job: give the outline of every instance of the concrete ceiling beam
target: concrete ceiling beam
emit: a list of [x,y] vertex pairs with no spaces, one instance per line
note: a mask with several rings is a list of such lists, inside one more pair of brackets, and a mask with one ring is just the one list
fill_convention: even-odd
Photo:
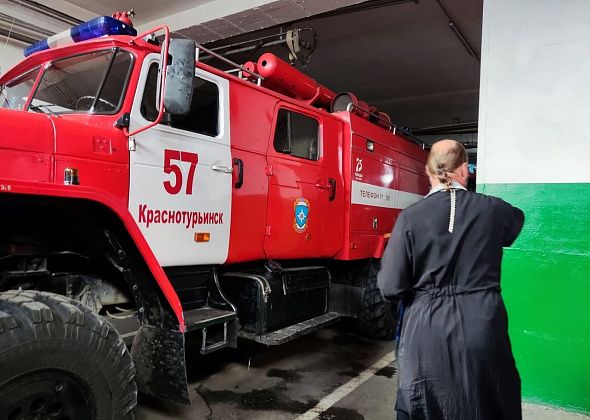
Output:
[[239,2],[233,1],[217,1],[204,4],[188,10],[145,23],[139,26],[140,31],[162,24],[168,24],[171,30],[184,36],[202,43],[218,40],[294,21],[366,1],[367,0],[280,0],[276,1],[258,0],[244,0]]

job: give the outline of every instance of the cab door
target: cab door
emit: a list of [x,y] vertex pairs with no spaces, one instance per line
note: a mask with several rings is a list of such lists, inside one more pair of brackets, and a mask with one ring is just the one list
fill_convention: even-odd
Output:
[[[228,80],[197,69],[195,76],[195,89],[190,111],[185,116],[167,115],[161,124],[140,133],[130,140],[130,176],[129,209],[162,267],[171,266],[206,264],[217,264],[225,262],[228,253],[231,210],[232,167],[230,149]],[[159,54],[152,54],[145,59],[131,113],[130,130],[146,125],[156,118],[156,90]]]
[[326,245],[326,224],[329,223],[328,212],[329,203],[334,200],[335,186],[328,176],[322,136],[322,124],[320,118],[289,104],[280,104],[275,110],[273,135],[269,142],[268,153],[269,194],[267,212],[267,229],[265,243],[265,252],[268,259],[310,258],[328,256]]

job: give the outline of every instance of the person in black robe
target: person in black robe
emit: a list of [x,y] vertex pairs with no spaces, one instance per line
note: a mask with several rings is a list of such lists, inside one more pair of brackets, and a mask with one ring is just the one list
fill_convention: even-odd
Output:
[[521,231],[524,221],[523,212],[500,199],[467,191],[465,187],[468,175],[466,150],[455,140],[444,140],[433,144],[426,168],[433,188],[425,198],[402,211],[395,225],[381,262],[378,284],[385,297],[401,299],[404,308],[398,352],[399,368],[399,382],[396,406],[398,419],[457,420],[504,420],[521,419],[520,377],[515,364],[509,339],[507,314],[500,292],[500,273],[503,247],[511,246]]

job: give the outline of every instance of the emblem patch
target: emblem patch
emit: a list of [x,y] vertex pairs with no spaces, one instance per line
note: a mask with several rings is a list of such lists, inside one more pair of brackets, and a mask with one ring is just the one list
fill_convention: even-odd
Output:
[[309,202],[304,198],[297,198],[294,203],[294,222],[293,226],[295,231],[299,233],[302,233],[306,231],[310,208]]
[[363,159],[358,157],[356,159],[355,172],[354,174],[356,179],[360,181],[362,181],[363,177],[363,172],[362,174],[363,166]]

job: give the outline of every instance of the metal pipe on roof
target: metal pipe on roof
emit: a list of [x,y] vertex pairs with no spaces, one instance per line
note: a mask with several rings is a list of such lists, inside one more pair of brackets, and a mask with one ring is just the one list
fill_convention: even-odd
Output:
[[480,63],[480,58],[477,53],[471,45],[467,40],[463,34],[461,30],[454,21],[452,17],[446,8],[442,3],[441,0],[436,0],[442,10],[446,16],[449,20],[449,27],[462,44],[469,54],[473,57]]
[[11,37],[10,38],[27,44],[31,44],[36,42],[39,40],[37,39],[31,38],[25,35],[20,34],[16,32],[14,32],[14,28],[12,31],[5,29],[0,28],[0,35],[7,37]]
[[412,134],[417,135],[423,135],[461,133],[467,134],[468,133],[477,133],[478,129],[478,121],[473,122],[459,123],[425,127],[413,128],[410,130]]
[[20,19],[8,15],[4,13],[0,13],[0,21],[10,25],[13,27],[13,33],[17,29],[21,28],[27,31],[42,35],[42,36],[47,37],[55,34],[55,32],[50,31],[39,26],[32,24]]

